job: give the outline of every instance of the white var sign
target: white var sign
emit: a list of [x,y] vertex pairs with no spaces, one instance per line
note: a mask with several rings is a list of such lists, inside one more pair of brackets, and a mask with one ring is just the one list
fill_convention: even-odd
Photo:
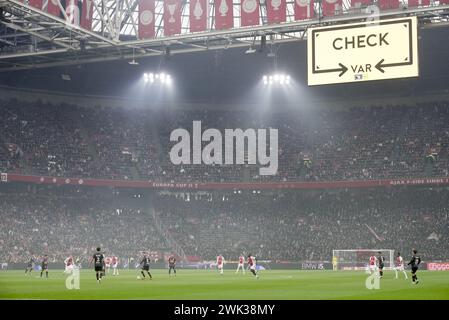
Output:
[[335,26],[314,28],[308,29],[308,86],[316,85],[355,82],[396,78],[415,77],[419,75],[418,61],[417,24],[416,16],[407,18],[373,21]]

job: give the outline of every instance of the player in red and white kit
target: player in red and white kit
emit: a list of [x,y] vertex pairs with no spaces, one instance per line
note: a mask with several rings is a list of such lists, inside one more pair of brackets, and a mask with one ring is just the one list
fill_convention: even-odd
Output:
[[63,272],[68,273],[72,272],[73,268],[73,258],[74,257],[71,256],[67,257],[64,261],[65,267],[65,271]]
[[394,267],[396,279],[398,279],[398,271],[402,271],[404,275],[406,280],[408,279],[407,273],[405,271],[404,266],[403,259],[400,254],[399,251],[396,258],[396,266]]
[[218,255],[220,256],[217,256],[217,267],[221,275],[222,274],[223,274],[224,259],[222,255]]
[[253,275],[258,279],[259,277],[257,273],[256,266],[256,260],[254,256],[248,255],[248,257],[247,262],[250,270]]
[[369,261],[369,269],[370,273],[378,271],[377,270],[377,259],[375,255],[371,255],[373,256],[370,256]]
[[114,255],[111,259],[111,263],[113,270],[113,276],[118,275],[119,275],[118,266],[118,258],[115,256]]
[[236,272],[237,274],[240,268],[241,268],[243,273],[244,274],[245,274],[245,270],[244,265],[245,260],[243,255],[240,255],[239,258],[238,266]]
[[105,270],[106,268],[105,272],[108,273],[109,273],[111,265],[112,258],[110,257],[106,257],[105,260]]

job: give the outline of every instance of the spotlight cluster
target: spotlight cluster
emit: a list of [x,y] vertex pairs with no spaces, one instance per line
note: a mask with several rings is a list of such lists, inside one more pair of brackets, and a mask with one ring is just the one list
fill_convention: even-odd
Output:
[[263,81],[264,85],[271,85],[276,84],[285,85],[289,85],[290,83],[290,77],[289,75],[281,74],[274,74],[272,75],[264,75],[263,77]]
[[150,84],[158,82],[159,83],[164,84],[168,84],[168,85],[172,83],[172,79],[170,75],[169,74],[161,73],[155,73],[157,74],[151,73],[144,73],[143,75],[143,79],[145,83],[150,83]]

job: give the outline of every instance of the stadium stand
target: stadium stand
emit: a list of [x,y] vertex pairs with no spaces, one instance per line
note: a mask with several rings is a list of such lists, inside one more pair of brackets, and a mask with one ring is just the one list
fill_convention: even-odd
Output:
[[448,189],[405,188],[396,190],[380,188],[376,189],[341,191],[309,191],[271,192],[254,193],[250,191],[236,194],[196,197],[190,196],[187,202],[185,197],[167,196],[159,197],[155,202],[156,210],[169,229],[189,254],[202,256],[210,259],[220,253],[227,257],[236,257],[243,252],[257,255],[259,259],[297,261],[325,261],[330,259],[333,248],[363,248],[386,247],[406,252],[412,247],[423,247],[422,256],[426,259],[447,259],[449,226],[447,202],[449,194]]
[[[338,110],[327,109],[283,112],[265,117],[243,111],[230,112],[218,111],[165,111],[157,112],[148,110],[101,108],[84,108],[68,105],[51,106],[40,103],[24,103],[11,100],[1,102],[0,136],[2,140],[0,171],[54,176],[189,182],[276,181],[328,181],[396,178],[439,177],[449,176],[449,113],[448,102],[439,102],[410,106],[369,107]],[[191,129],[193,120],[201,120],[204,128],[279,128],[279,170],[276,176],[259,176],[258,166],[234,165],[188,165],[174,166],[169,160],[169,152],[174,143],[170,141],[170,132],[177,128]]]
[[340,190],[278,191],[263,191],[259,193],[248,190],[238,193],[218,191],[197,193],[167,192],[152,192],[146,202],[137,203],[133,197],[110,191],[94,192],[88,188],[34,186],[27,192],[0,192],[2,221],[0,236],[0,259],[10,263],[23,262],[24,257],[48,253],[52,261],[62,262],[68,254],[81,257],[85,263],[96,245],[101,245],[105,252],[123,257],[138,259],[140,250],[170,250],[166,235],[156,228],[152,214],[153,209],[171,238],[181,245],[187,255],[209,260],[221,254],[228,259],[236,259],[241,252],[254,254],[260,259],[276,261],[330,261],[332,249],[385,247],[407,252],[413,247],[420,247],[422,259],[442,260],[448,259],[449,229],[449,192],[448,188],[408,187]]
[[0,244],[1,244],[0,260],[12,263],[23,263],[24,258],[34,255],[39,256],[47,253],[51,262],[63,262],[68,255],[81,258],[82,263],[87,263],[96,246],[101,245],[107,255],[116,255],[122,258],[138,258],[141,251],[151,248],[167,248],[164,237],[159,236],[152,219],[147,210],[131,203],[122,197],[105,192],[94,192],[94,190],[57,188],[50,189],[39,188],[23,193],[1,192],[0,197],[2,205],[0,211],[2,219]]
[[[216,110],[157,111],[119,108],[87,108],[70,105],[57,105],[1,100],[0,105],[0,172],[66,177],[119,179],[124,180],[150,180],[164,182],[226,182],[327,181],[437,177],[447,177],[449,165],[449,102],[428,103],[415,106],[395,106],[287,111],[264,116],[242,111],[228,112]],[[267,191],[245,190],[241,193],[220,191],[184,194],[178,192],[152,193],[153,200],[143,204],[129,204],[115,194],[97,194],[81,187],[74,189],[59,187],[48,188],[28,185],[28,190],[10,193],[0,189],[2,223],[0,240],[2,261],[13,263],[27,255],[48,252],[52,261],[62,261],[68,254],[84,256],[93,249],[92,245],[99,242],[106,250],[122,257],[137,257],[143,241],[148,248],[170,248],[166,235],[155,227],[153,209],[172,239],[181,244],[186,254],[212,260],[219,252],[226,257],[237,257],[243,250],[269,260],[328,260],[333,248],[389,247],[403,250],[415,246],[423,247],[422,258],[448,259],[448,190],[441,187],[407,187],[329,191]],[[257,166],[239,166],[173,165],[170,161],[170,132],[178,127],[190,130],[194,120],[201,120],[203,128],[278,128],[280,145],[279,170],[276,176],[259,176]]]

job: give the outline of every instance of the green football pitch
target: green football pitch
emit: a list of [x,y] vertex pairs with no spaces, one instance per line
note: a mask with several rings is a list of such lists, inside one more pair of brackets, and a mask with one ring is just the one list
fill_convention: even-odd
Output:
[[154,279],[138,280],[139,271],[120,271],[119,277],[108,274],[100,284],[96,283],[95,272],[83,269],[80,274],[80,289],[67,290],[65,282],[67,276],[60,270],[50,270],[49,278],[40,278],[38,273],[34,270],[31,276],[25,276],[23,271],[0,271],[0,299],[136,299],[205,300],[209,299],[224,300],[244,299],[249,300],[280,299],[407,299],[442,299],[449,300],[449,271],[419,271],[419,285],[412,284],[410,278],[406,281],[403,274],[399,274],[399,279],[395,279],[394,272],[386,271],[378,289],[368,290],[364,284],[368,275],[361,271],[327,271],[265,270],[260,272],[260,277],[257,281],[248,271],[245,275],[235,274],[233,270],[226,270],[222,276],[214,270],[187,270],[179,269],[176,277],[169,277],[166,270],[151,270]]

